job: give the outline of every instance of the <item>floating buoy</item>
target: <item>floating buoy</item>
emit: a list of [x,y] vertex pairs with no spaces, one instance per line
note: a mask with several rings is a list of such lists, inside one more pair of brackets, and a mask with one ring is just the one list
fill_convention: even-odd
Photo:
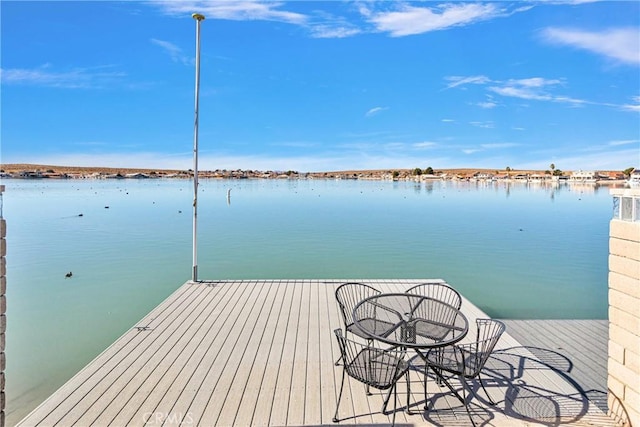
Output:
[[71,278],[73,274],[71,271],[67,273],[66,273],[65,277],[67,278]]
[[81,212],[78,216],[78,217],[82,217],[83,215]]

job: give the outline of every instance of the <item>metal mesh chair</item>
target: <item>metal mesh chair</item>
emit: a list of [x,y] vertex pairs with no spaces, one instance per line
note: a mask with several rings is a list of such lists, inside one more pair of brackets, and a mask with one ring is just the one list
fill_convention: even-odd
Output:
[[[335,290],[335,296],[339,306],[342,315],[344,328],[344,336],[347,337],[347,333],[352,333],[371,342],[371,339],[354,324],[353,315],[353,311],[356,305],[364,299],[382,293],[370,285],[354,282],[349,282],[341,285]],[[342,358],[341,356],[335,363],[338,364]]]
[[[466,380],[477,377],[491,405],[495,405],[495,403],[487,392],[480,374],[491,354],[500,337],[506,328],[503,322],[491,319],[476,319],[477,331],[476,341],[472,343],[432,349],[426,354],[426,361],[428,365],[465,406],[467,412],[475,427],[475,422],[471,416],[466,399],[465,387],[467,386]],[[462,385],[463,396],[461,396],[442,375],[442,371],[448,372],[458,376]],[[473,389],[469,387],[473,394]]]
[[459,293],[454,288],[443,282],[427,282],[415,286],[407,290],[406,293],[424,296],[444,302],[458,309],[460,309],[462,303],[462,299]]
[[[397,408],[397,392],[396,385],[398,380],[405,374],[408,388],[410,387],[408,372],[409,365],[404,359],[406,349],[399,347],[384,349],[345,338],[340,328],[333,331],[337,338],[343,362],[343,370],[342,381],[333,422],[339,422],[338,413],[346,375],[371,387],[381,390],[389,390],[383,404],[382,413],[387,414],[386,410],[392,391],[394,396],[394,407],[392,424],[395,424],[395,415]],[[407,396],[407,407],[408,407],[410,393],[408,389]]]
[[[437,341],[443,339],[448,331],[448,328],[438,328],[436,324],[440,323],[447,325],[453,324],[460,308],[462,304],[462,299],[459,293],[451,286],[443,282],[427,282],[409,288],[405,293],[423,296],[446,303],[448,305],[434,304],[423,304],[418,309],[417,315],[425,319],[430,319],[434,322],[425,323],[418,325],[416,333],[429,337]],[[427,378],[428,370],[425,365],[424,387],[425,395],[425,410],[427,403]]]

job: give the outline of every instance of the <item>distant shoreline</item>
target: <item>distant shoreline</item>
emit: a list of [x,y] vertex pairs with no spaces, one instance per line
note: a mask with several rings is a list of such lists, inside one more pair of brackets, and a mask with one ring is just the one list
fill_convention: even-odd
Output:
[[[532,170],[476,168],[422,169],[418,168],[408,169],[390,169],[305,172],[292,171],[224,170],[199,170],[199,177],[204,178],[235,179],[260,178],[265,179],[275,178],[326,179],[414,180],[445,179],[480,180],[509,179],[530,179],[538,181],[549,181],[569,178],[573,171],[556,171],[556,177],[548,170]],[[0,176],[6,178],[43,179],[83,179],[132,178],[177,178],[187,179],[193,176],[193,170],[137,168],[91,167],[30,164],[0,164]],[[620,171],[593,171],[600,175],[600,179],[608,183],[620,182],[625,180]]]

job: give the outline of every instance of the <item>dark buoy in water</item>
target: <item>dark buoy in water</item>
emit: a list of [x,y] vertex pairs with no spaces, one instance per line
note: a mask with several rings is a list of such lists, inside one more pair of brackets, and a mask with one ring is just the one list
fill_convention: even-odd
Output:
[[83,215],[81,212],[78,216],[78,217],[82,217]]
[[70,278],[74,275],[73,274],[70,270],[70,272],[66,273],[65,278]]
[[105,206],[105,209],[109,209],[109,206]]

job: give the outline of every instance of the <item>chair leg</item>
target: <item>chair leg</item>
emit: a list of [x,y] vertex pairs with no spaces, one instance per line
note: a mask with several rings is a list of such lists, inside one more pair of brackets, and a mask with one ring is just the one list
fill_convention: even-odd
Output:
[[425,360],[424,384],[424,393],[425,403],[424,408],[425,412],[428,411],[428,395],[427,388],[428,372],[429,366],[428,368],[428,364]]
[[475,421],[474,421],[470,411],[466,396],[466,381],[464,377],[465,376],[460,375],[459,378],[462,386],[463,396],[463,403],[465,407],[467,413],[474,427],[476,427]]
[[484,391],[485,395],[487,396],[488,400],[492,406],[495,406],[496,404],[488,393],[485,387],[481,377],[479,373],[478,375],[478,378],[481,386]]
[[335,414],[332,420],[334,422],[339,422],[338,415],[339,403],[340,405],[341,397],[343,392],[345,376],[345,369],[343,369],[343,373],[342,378],[340,390],[337,403],[336,405],[336,409]]
[[342,355],[336,360],[335,365],[335,366],[339,366],[340,362],[342,359]]
[[409,371],[408,369],[406,373],[407,391],[407,413],[410,414],[411,414],[410,409],[409,411],[410,405],[410,401],[411,391],[410,380]]

